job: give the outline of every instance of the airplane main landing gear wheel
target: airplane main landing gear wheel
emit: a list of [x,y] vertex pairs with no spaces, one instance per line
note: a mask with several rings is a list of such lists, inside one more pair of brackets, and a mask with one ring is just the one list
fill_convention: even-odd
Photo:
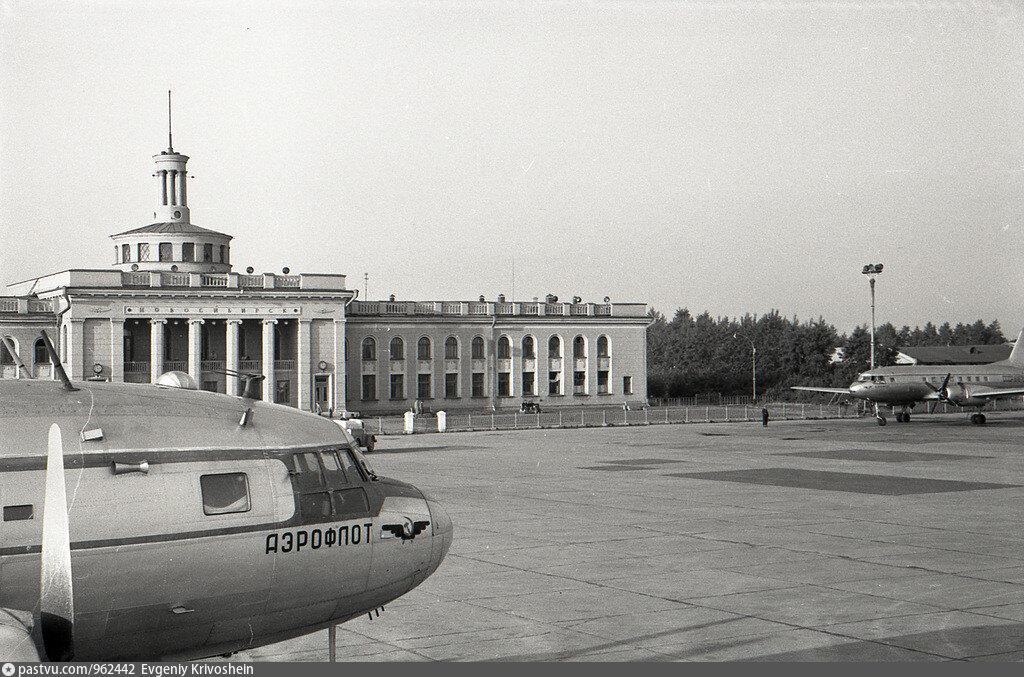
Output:
[[975,414],[971,415],[970,419],[972,423],[980,425],[986,423],[986,417],[980,413]]
[[885,426],[887,422],[885,417],[884,416],[884,415],[879,414],[877,417],[877,424],[880,426]]
[[910,421],[910,414],[905,412],[897,413],[896,418],[897,422],[905,423]]

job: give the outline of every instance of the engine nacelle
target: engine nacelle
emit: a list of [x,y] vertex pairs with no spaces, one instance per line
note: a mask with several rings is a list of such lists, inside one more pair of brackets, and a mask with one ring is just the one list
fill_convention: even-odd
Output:
[[960,384],[950,384],[943,391],[943,399],[956,406],[983,406],[987,401],[983,398],[972,397],[970,391],[964,386]]

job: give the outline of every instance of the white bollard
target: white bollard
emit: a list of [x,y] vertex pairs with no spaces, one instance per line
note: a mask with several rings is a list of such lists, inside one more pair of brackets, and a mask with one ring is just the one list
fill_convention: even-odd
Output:
[[446,432],[446,411],[437,411],[437,426],[438,432]]
[[404,413],[404,434],[411,434],[414,432],[415,416],[413,412],[409,411]]

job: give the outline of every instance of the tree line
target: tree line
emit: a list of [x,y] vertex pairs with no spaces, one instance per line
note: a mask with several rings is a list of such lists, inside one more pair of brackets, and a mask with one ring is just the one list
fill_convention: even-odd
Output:
[[[801,321],[784,317],[776,310],[760,316],[747,314],[737,320],[726,317],[712,318],[707,311],[695,317],[684,307],[670,320],[655,310],[650,311],[652,322],[647,331],[648,393],[650,397],[687,397],[707,393],[719,393],[729,396],[752,394],[752,348],[756,348],[757,395],[796,397],[804,395],[788,389],[797,385],[845,387],[870,365],[870,332],[868,326],[858,326],[848,334],[840,334],[834,326],[821,319]],[[914,346],[1004,344],[1005,338],[997,320],[988,324],[979,319],[975,323],[937,326],[930,322],[923,327],[896,329],[890,322],[875,327],[875,365],[882,366],[894,364],[899,348]],[[841,348],[841,360],[833,359]]]

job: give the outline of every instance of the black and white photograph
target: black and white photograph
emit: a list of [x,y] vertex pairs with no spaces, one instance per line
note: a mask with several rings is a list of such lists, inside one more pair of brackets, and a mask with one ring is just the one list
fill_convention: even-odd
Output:
[[280,663],[1024,662],[1024,8],[1009,0],[139,0],[3,0],[0,20],[0,673],[25,677],[41,662],[90,663],[88,675],[252,675]]

